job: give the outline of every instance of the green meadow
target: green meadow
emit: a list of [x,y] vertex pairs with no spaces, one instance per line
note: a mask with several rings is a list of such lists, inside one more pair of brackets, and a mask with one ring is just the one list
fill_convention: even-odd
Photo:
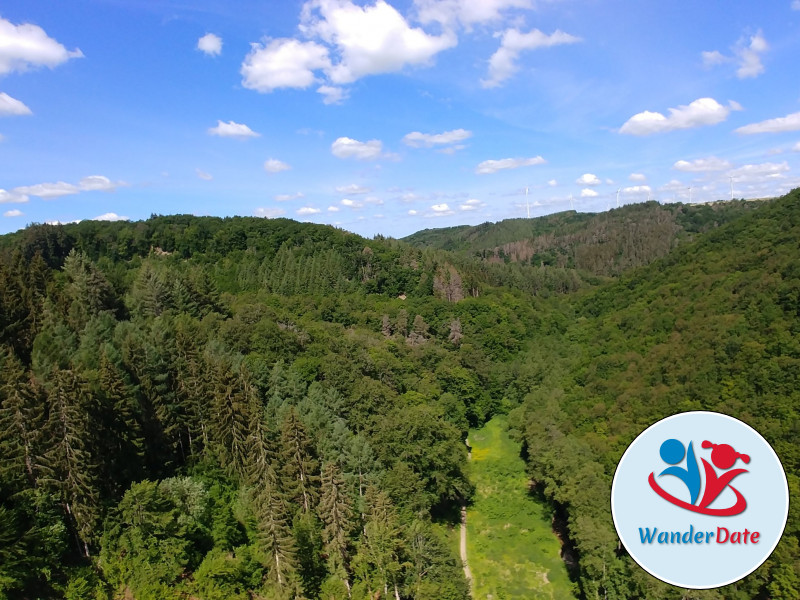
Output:
[[576,597],[565,566],[560,556],[560,542],[552,530],[552,509],[536,501],[529,493],[524,461],[520,456],[520,445],[508,437],[506,416],[496,416],[480,429],[470,431],[469,440],[472,447],[472,459],[469,465],[469,477],[476,487],[474,501],[467,511],[467,538],[468,560],[473,576],[473,599],[478,600],[529,600],[535,598],[567,599]]

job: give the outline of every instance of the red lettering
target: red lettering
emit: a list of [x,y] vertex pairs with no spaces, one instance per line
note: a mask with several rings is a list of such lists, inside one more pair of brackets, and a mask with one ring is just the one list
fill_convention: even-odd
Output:
[[[718,527],[717,530],[716,540],[719,544],[727,542],[729,536],[729,532],[726,528],[722,527]],[[726,532],[725,533],[725,537],[723,539],[722,536],[722,531]]]

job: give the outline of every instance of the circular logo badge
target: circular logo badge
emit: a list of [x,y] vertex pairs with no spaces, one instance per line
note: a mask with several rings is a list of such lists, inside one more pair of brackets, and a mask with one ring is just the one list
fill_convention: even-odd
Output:
[[655,423],[639,435],[623,454],[614,476],[611,495],[612,514],[617,533],[632,558],[647,572],[667,583],[684,588],[709,589],[733,583],[751,573],[767,559],[778,543],[787,521],[789,501],[787,480],[782,466],[775,452],[759,433],[741,421],[723,414],[699,411],[677,414]]

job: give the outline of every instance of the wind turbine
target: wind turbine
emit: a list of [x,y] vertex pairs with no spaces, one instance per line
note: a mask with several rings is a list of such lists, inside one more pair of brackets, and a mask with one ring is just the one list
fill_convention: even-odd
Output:
[[733,176],[729,176],[730,180],[730,199],[732,202],[733,198],[733,186],[732,184],[733,180]]
[[529,188],[526,184],[525,192],[526,200],[527,218],[530,219],[530,208],[528,198]]
[[692,191],[693,187],[691,185],[688,187],[689,195],[689,202],[691,205],[692,201]]
[[618,188],[617,192],[616,193],[616,208],[619,208],[620,204],[619,203],[619,196],[621,188]]
[[571,192],[570,197],[570,209],[573,210],[574,210],[573,195]]

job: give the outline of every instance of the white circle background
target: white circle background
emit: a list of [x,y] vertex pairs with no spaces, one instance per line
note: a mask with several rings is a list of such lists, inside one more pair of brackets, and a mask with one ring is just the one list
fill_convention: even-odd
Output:
[[[787,520],[789,503],[788,487],[784,470],[775,452],[758,432],[735,418],[715,412],[696,411],[677,414],[657,422],[640,434],[625,451],[616,470],[612,485],[611,502],[612,514],[617,533],[632,558],[647,572],[667,583],[684,588],[705,589],[720,587],[735,582],[752,572],[767,559],[779,542]],[[734,478],[731,484],[742,493],[747,501],[747,508],[739,515],[724,517],[698,514],[674,505],[657,495],[648,484],[649,473],[654,472],[658,485],[677,498],[689,501],[687,489],[681,480],[674,476],[657,477],[667,466],[658,454],[662,443],[671,438],[679,440],[687,447],[691,441],[702,478],[706,479],[701,457],[710,462],[711,449],[701,449],[702,441],[708,440],[715,444],[730,444],[737,452],[750,455],[749,465],[738,460],[732,468],[743,468],[749,471]],[[713,531],[715,535],[706,543],[678,544],[641,543],[639,528],[670,532],[687,532],[691,525],[695,532]],[[726,527],[730,532],[747,530],[761,533],[757,544],[746,544],[716,543],[717,527]],[[735,504],[735,495],[727,488],[708,508],[724,508]],[[677,465],[685,466],[685,460]]]

